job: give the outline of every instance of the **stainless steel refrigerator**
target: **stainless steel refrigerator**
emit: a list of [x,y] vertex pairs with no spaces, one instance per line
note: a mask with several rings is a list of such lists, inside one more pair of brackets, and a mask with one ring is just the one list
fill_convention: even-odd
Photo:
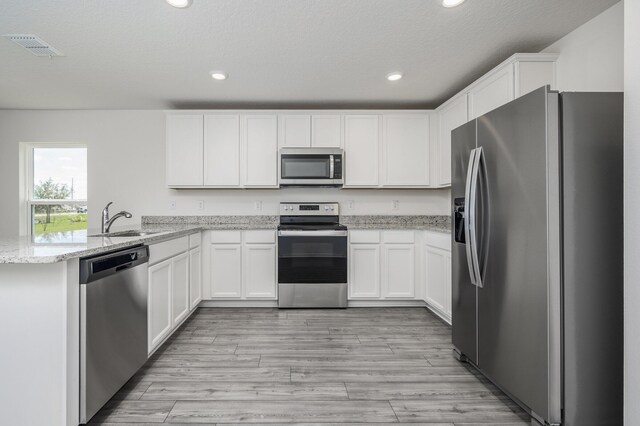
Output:
[[452,131],[452,216],[454,227],[452,247],[453,282],[452,301],[453,342],[458,359],[469,362],[530,413],[535,420],[543,424],[575,426],[622,425],[623,376],[623,93],[557,93],[544,86]]

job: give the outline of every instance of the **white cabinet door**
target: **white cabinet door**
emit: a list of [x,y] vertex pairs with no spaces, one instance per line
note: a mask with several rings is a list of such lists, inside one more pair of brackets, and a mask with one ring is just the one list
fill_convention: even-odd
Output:
[[349,260],[350,264],[349,275],[349,295],[350,299],[366,298],[380,298],[380,244],[352,244],[350,247]]
[[428,114],[408,114],[406,115],[383,115],[383,138],[382,142],[383,150],[383,186],[429,186],[430,169],[429,118]]
[[509,102],[515,98],[514,89],[514,64],[510,63],[503,68],[490,75],[484,79],[477,85],[473,87],[469,93],[470,111],[470,119],[474,119],[503,105]]
[[241,273],[241,244],[213,244],[210,248],[210,280],[211,296],[215,298],[239,298],[242,296]]
[[311,146],[311,117],[308,115],[282,115],[278,117],[279,139],[279,148],[305,148]]
[[202,271],[201,250],[199,247],[189,251],[189,305],[191,311],[196,308],[202,299]]
[[205,115],[204,120],[204,185],[211,186],[236,186],[240,185],[240,119],[238,115]]
[[415,277],[414,260],[415,252],[413,244],[383,244],[383,260],[382,264],[383,276],[383,297],[388,298],[413,298],[415,294],[414,275]]
[[243,117],[244,141],[244,178],[243,185],[253,187],[277,187],[277,157],[278,149],[277,116],[273,115],[252,115]]
[[276,289],[277,285],[276,278],[276,248],[274,244],[246,244],[243,250],[242,273],[244,281],[244,296],[247,298],[267,298],[272,299],[276,298]]
[[167,115],[166,120],[166,180],[168,186],[198,186],[203,184],[203,115]]
[[176,327],[190,312],[189,305],[189,256],[186,252],[172,258],[172,279],[171,283],[172,291],[172,327]]
[[552,90],[556,90],[555,75],[555,62],[545,61],[518,61],[515,65],[515,96],[516,98],[524,95],[545,85],[550,85]]
[[343,139],[342,122],[342,117],[339,115],[312,115],[311,134],[311,146],[316,147],[328,147],[339,148],[343,146],[342,137]]
[[171,284],[172,276],[172,260],[170,259],[149,267],[148,272],[149,279],[148,298],[148,350],[150,354],[157,346],[168,334],[172,328]]
[[445,314],[450,308],[450,302],[447,303],[448,293],[450,294],[450,284],[448,291],[446,285],[449,273],[447,271],[447,256],[450,263],[450,253],[439,248],[428,246],[425,247],[425,254],[426,302],[434,308]]
[[438,150],[438,159],[437,163],[438,177],[437,185],[442,186],[451,185],[451,131],[464,124],[468,121],[468,102],[467,95],[463,94],[451,102],[439,112],[439,127]]
[[377,187],[379,184],[379,116],[375,115],[351,115],[345,117],[345,186],[368,187]]
[[451,319],[452,311],[452,267],[451,252],[446,252],[445,257],[445,276],[444,287],[445,291],[444,310],[445,314]]

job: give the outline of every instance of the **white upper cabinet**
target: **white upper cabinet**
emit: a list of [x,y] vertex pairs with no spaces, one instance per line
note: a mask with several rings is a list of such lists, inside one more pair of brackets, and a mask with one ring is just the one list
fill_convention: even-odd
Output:
[[[383,122],[382,157],[383,163],[383,186],[429,186],[430,176],[429,116],[425,114],[405,114],[401,115],[383,115]],[[349,166],[347,162],[347,177],[349,172]]]
[[313,115],[311,125],[311,145],[314,147],[324,147],[339,148],[343,146],[342,115]]
[[556,89],[555,61],[545,60],[529,61],[523,60],[515,63],[515,96],[516,98],[524,95],[545,85],[550,85],[552,89]]
[[436,184],[439,186],[451,185],[451,131],[464,124],[468,121],[468,103],[466,94],[462,94],[452,100],[439,111],[439,130],[438,139],[439,141],[437,153],[437,180]]
[[194,186],[203,185],[203,115],[178,114],[166,116],[166,178],[168,186]]
[[244,160],[243,185],[250,187],[278,187],[277,177],[278,149],[277,115],[248,115],[243,117],[244,139]]
[[345,187],[377,187],[379,184],[379,115],[349,115],[345,117]]
[[240,183],[240,117],[237,115],[204,115],[204,185],[209,186],[238,186]]
[[306,148],[311,146],[311,115],[280,115],[278,119],[279,137],[278,144],[280,148]]
[[470,90],[469,95],[469,101],[470,119],[476,118],[492,110],[509,102],[515,98],[514,75],[514,64],[511,63],[496,71],[495,71]]

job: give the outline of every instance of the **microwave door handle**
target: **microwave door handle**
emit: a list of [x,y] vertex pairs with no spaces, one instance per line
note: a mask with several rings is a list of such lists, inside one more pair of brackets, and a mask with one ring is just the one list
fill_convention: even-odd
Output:
[[330,179],[334,179],[335,169],[334,155],[333,154],[329,156],[330,158]]

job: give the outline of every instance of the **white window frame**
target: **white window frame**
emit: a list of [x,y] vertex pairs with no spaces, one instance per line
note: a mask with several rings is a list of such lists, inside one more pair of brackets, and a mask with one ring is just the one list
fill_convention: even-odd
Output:
[[21,235],[27,235],[32,236],[33,232],[33,221],[32,216],[33,206],[47,204],[57,205],[61,204],[70,205],[87,205],[87,199],[75,200],[55,200],[33,199],[33,193],[34,181],[33,183],[34,162],[33,153],[35,148],[83,148],[87,149],[87,145],[82,143],[39,142],[35,143],[20,143],[20,183],[21,188],[20,195],[20,217],[19,230]]

